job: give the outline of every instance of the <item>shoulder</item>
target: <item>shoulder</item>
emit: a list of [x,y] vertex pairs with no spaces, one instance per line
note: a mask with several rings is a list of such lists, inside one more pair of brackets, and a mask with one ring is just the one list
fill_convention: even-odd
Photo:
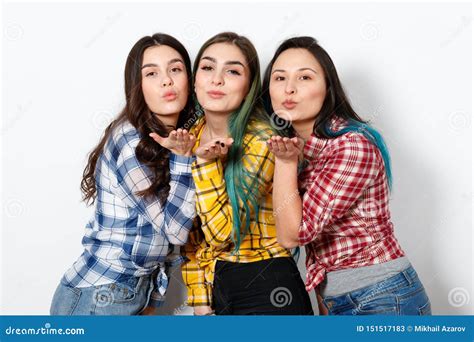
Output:
[[379,165],[382,160],[380,152],[376,145],[373,143],[365,136],[361,133],[357,132],[349,132],[330,140],[325,149],[325,155],[330,159],[336,159],[341,161],[352,162],[356,164],[362,163],[367,164]]
[[130,157],[135,155],[135,150],[141,139],[140,135],[137,129],[128,121],[123,121],[125,122],[120,123],[113,129],[104,149],[105,154],[113,160],[126,159]]

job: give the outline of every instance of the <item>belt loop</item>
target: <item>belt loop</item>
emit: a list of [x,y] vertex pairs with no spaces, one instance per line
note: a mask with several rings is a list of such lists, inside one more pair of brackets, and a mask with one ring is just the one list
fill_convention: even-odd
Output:
[[402,272],[402,273],[409,285],[412,285],[414,282],[412,278],[408,272],[408,269],[407,269],[403,271]]

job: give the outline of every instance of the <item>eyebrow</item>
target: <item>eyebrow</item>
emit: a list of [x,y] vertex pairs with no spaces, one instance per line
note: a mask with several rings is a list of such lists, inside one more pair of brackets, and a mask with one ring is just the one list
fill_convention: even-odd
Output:
[[[174,63],[179,62],[183,64],[185,63],[179,58],[175,58],[168,61],[167,65],[173,64]],[[148,67],[158,67],[158,64],[153,63],[149,63],[142,66],[141,69]]]
[[[304,71],[309,70],[315,73],[315,74],[319,74],[313,69],[308,67],[304,68],[301,68],[296,71]],[[285,70],[281,69],[274,69],[276,70],[272,71],[272,74],[276,72],[285,72]]]
[[[238,61],[228,61],[223,64],[228,65],[240,65],[245,68],[244,64],[242,62]],[[217,63],[217,60],[214,58],[209,56],[205,56],[200,59],[202,60],[208,60],[214,63]]]

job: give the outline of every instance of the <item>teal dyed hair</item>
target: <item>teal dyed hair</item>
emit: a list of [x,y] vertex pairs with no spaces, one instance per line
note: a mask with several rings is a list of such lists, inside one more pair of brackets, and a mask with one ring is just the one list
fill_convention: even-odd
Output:
[[[246,147],[244,140],[246,134],[255,134],[266,140],[270,135],[266,136],[265,132],[259,131],[250,123],[255,122],[261,122],[271,130],[270,120],[263,110],[261,103],[261,90],[260,67],[257,52],[250,40],[233,32],[225,32],[216,35],[205,42],[197,54],[194,66],[194,75],[196,75],[201,57],[205,50],[211,45],[221,43],[231,44],[237,46],[245,56],[250,73],[249,82],[249,91],[239,108],[230,115],[228,131],[234,141],[229,149],[225,171],[226,188],[233,214],[233,232],[232,239],[235,247],[234,253],[240,248],[241,236],[248,233],[251,220],[258,217],[260,195],[257,190],[259,185],[264,181],[262,175],[250,173],[243,166],[244,151]],[[240,212],[243,207],[242,215],[234,214]]]
[[[352,107],[343,89],[334,64],[328,53],[318,44],[317,40],[312,37],[303,36],[288,39],[283,42],[277,49],[265,72],[262,89],[263,103],[267,113],[275,117],[269,92],[269,88],[272,69],[276,60],[283,51],[290,49],[303,49],[311,53],[324,71],[326,86],[326,96],[322,105],[321,110],[317,114],[313,129],[314,134],[318,137],[327,139],[334,138],[348,132],[357,132],[362,134],[379,149],[384,163],[387,181],[390,189],[392,188],[392,172],[389,152],[384,140],[380,133],[370,125],[358,116]],[[342,118],[347,124],[343,129],[336,132],[331,130],[331,123],[334,118]]]
[[325,131],[327,135],[333,137],[337,137],[349,132],[355,132],[359,133],[363,135],[372,143],[377,146],[380,151],[381,155],[383,159],[388,183],[390,190],[392,187],[392,181],[391,162],[389,153],[385,142],[381,134],[368,123],[362,122],[353,119],[349,119],[345,122],[347,122],[341,130],[335,131],[331,130],[329,123],[325,127]]

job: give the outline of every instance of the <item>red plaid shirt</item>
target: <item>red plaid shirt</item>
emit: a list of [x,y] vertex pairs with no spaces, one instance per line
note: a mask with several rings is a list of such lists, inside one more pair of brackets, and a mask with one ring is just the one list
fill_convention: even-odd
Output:
[[[389,200],[388,184],[383,160],[379,149],[360,133],[350,132],[333,139],[321,139],[312,135],[305,144],[303,154],[309,165],[301,171],[299,186],[303,193],[303,219],[299,231],[299,243],[306,246],[306,265],[307,269],[306,282],[307,291],[314,289],[324,278],[327,272],[381,263],[401,257],[404,253],[394,235],[388,204]],[[343,125],[343,121],[333,121],[333,129],[338,130]]]

